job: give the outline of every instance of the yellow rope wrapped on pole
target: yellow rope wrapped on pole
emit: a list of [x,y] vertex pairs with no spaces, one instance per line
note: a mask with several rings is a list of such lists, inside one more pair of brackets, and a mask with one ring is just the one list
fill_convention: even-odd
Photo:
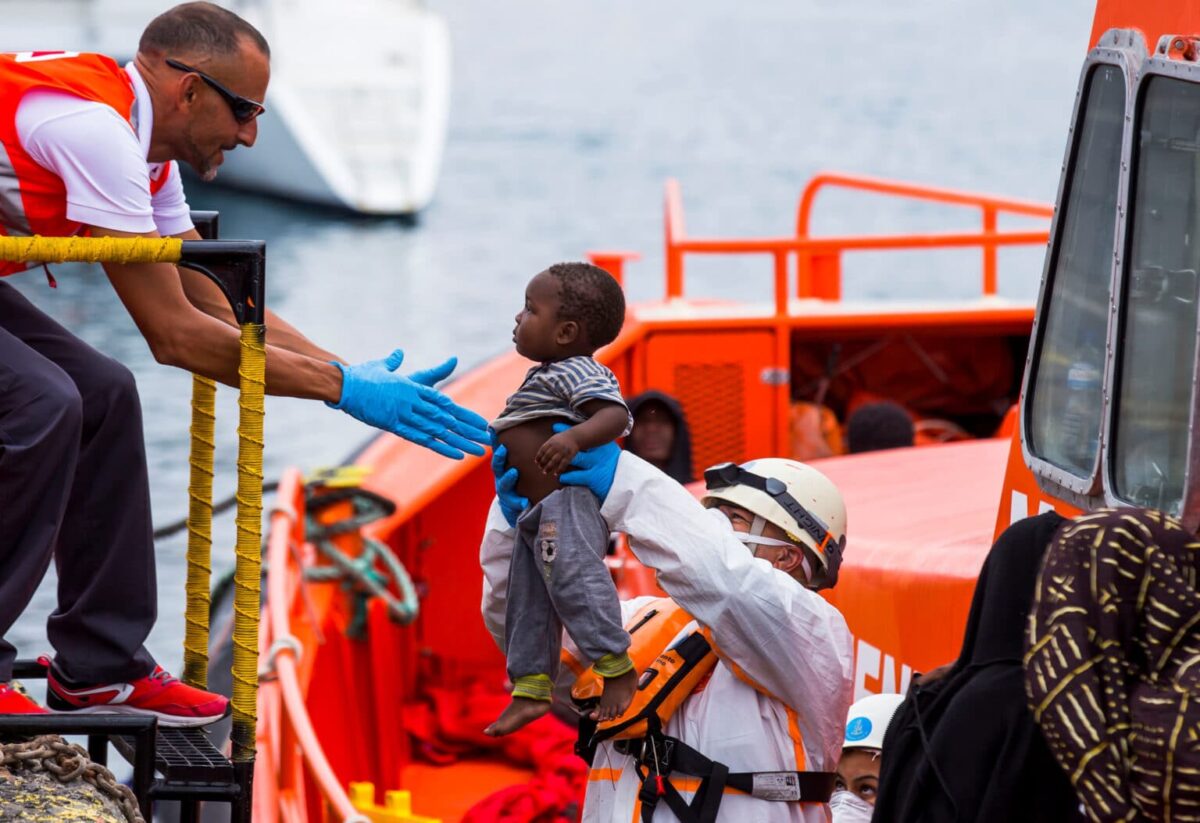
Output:
[[35,235],[18,237],[0,236],[0,260],[18,262],[58,263],[67,262],[104,262],[123,263],[178,262],[182,254],[182,240],[177,238],[130,238],[44,237]]
[[183,679],[187,684],[203,689],[207,688],[209,627],[211,603],[211,563],[215,434],[215,408],[216,382],[210,379],[194,374],[193,382],[189,496],[185,625]]
[[232,729],[233,759],[235,763],[253,761],[255,753],[256,707],[258,676],[258,629],[261,607],[260,589],[261,565],[263,459],[263,431],[266,357],[265,348],[265,326],[249,323],[242,326],[241,341],[239,416],[239,439],[234,594]]

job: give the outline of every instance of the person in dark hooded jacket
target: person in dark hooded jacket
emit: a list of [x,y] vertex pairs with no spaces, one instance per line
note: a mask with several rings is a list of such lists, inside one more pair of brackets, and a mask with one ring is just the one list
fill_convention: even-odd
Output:
[[1064,519],[1052,511],[1017,522],[1002,533],[992,548],[977,581],[959,657],[943,675],[917,679],[890,724],[883,743],[882,767],[873,822],[878,823],[1065,823],[1081,820],[1078,800],[1067,777],[1054,758],[1027,705],[1024,682],[1023,647],[1025,629],[1044,553]]
[[692,482],[695,478],[693,474],[690,435],[682,407],[676,399],[660,391],[650,390],[628,400],[627,404],[634,419],[633,429],[625,440],[625,448],[653,465],[677,481],[684,484]]

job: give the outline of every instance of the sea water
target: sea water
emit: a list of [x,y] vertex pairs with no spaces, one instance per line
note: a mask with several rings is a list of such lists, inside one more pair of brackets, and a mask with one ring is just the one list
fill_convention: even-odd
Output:
[[[406,349],[406,369],[425,367],[457,354],[461,371],[506,348],[527,279],[546,265],[597,248],[633,249],[643,255],[626,273],[631,300],[658,297],[662,289],[662,185],[669,176],[681,180],[690,234],[785,236],[793,231],[798,193],[813,172],[832,169],[1051,202],[1055,197],[1073,100],[1090,33],[1090,0],[741,0],[609,0],[602,2],[446,0],[431,5],[448,18],[453,42],[453,90],[444,166],[434,204],[414,223],[337,214],[189,183],[192,207],[220,209],[222,236],[268,242],[268,305],[316,342],[351,362],[384,356],[397,346]],[[144,412],[155,522],[171,522],[185,515],[190,375],[156,364],[98,267],[61,266],[54,291],[37,270],[12,279],[24,293],[92,345],[127,364],[137,375]],[[871,254],[846,259],[846,297],[970,297],[979,293],[980,253],[971,250],[933,254]],[[292,464],[307,469],[338,463],[372,434],[366,427],[316,401],[267,400],[265,470],[268,481]],[[903,205],[834,194],[819,199],[813,228],[820,233],[979,229],[979,213]],[[157,546],[160,616],[148,647],[165,666],[180,670],[185,539],[181,534]],[[763,258],[689,261],[688,293],[771,299],[770,260]],[[236,480],[235,390],[219,394],[216,499],[232,495]],[[55,603],[52,571],[9,637],[27,657],[48,649],[43,622]],[[1043,251],[1002,251],[1000,293],[1032,300],[1041,274]],[[218,521],[213,563],[218,575],[232,567],[232,515]]]

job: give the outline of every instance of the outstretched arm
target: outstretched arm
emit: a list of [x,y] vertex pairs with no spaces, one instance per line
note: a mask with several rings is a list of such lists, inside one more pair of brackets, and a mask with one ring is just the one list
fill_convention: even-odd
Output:
[[[178,269],[185,294],[191,304],[206,314],[234,327],[238,324],[233,312],[220,288],[207,277],[200,273],[181,265]],[[268,345],[310,357],[326,363],[342,359],[314,344],[297,329],[271,310],[266,309],[266,338]],[[194,229],[173,236],[186,240],[201,240],[200,234]]]
[[812,716],[811,707],[819,705],[821,714],[834,718],[831,734],[840,728],[851,694],[851,640],[843,616],[829,603],[765,561],[756,559],[734,535],[726,517],[705,508],[678,483],[630,453],[623,451],[601,513],[612,528],[628,534],[632,551],[644,564],[657,570],[659,583],[676,602],[712,631],[716,648],[740,676],[786,703],[800,714]]
[[[104,268],[115,290],[141,332],[158,362],[182,368],[232,386],[238,385],[238,366],[240,355],[239,333],[236,328],[196,308],[189,300],[183,286],[183,278],[176,266],[167,263],[121,264],[109,263]],[[269,394],[337,402],[341,398],[342,373],[329,362],[267,344],[266,389]],[[94,227],[92,236],[135,237],[158,237],[157,233],[139,235]],[[189,278],[203,278],[192,271]]]
[[[404,354],[398,349],[386,358],[352,366],[266,343],[265,389],[268,394],[322,400],[367,424],[392,433],[451,458],[461,459],[464,452],[482,456],[487,439],[485,419],[458,405],[431,386],[449,375],[457,362],[452,359],[435,368],[406,377],[396,373]],[[108,264],[104,267],[117,293],[149,345],[157,362],[182,368],[236,387],[241,354],[239,330],[196,308],[187,297],[178,268],[171,264]],[[158,236],[132,234],[95,228],[96,236]]]

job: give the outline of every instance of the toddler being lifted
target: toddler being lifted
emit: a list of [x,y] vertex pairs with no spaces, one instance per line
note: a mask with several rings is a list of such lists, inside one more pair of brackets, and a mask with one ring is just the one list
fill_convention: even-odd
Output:
[[[633,423],[614,374],[591,356],[598,348],[615,340],[623,324],[625,307],[622,289],[606,271],[586,263],[559,263],[536,275],[526,287],[524,307],[517,315],[513,338],[518,354],[537,362],[492,426],[519,476],[517,491],[531,502],[515,521],[516,537],[509,572],[504,638],[508,675],[513,684],[511,704],[485,731],[492,735],[508,734],[549,711],[553,679],[558,669],[563,627],[604,680],[604,693],[593,717],[598,720],[614,719],[628,707],[636,687],[636,673],[628,656],[629,636],[623,627],[617,592],[604,561],[610,534],[593,493],[582,487],[559,485],[558,478],[578,452],[610,442],[627,433]],[[573,423],[569,429],[554,434],[554,423]]]

